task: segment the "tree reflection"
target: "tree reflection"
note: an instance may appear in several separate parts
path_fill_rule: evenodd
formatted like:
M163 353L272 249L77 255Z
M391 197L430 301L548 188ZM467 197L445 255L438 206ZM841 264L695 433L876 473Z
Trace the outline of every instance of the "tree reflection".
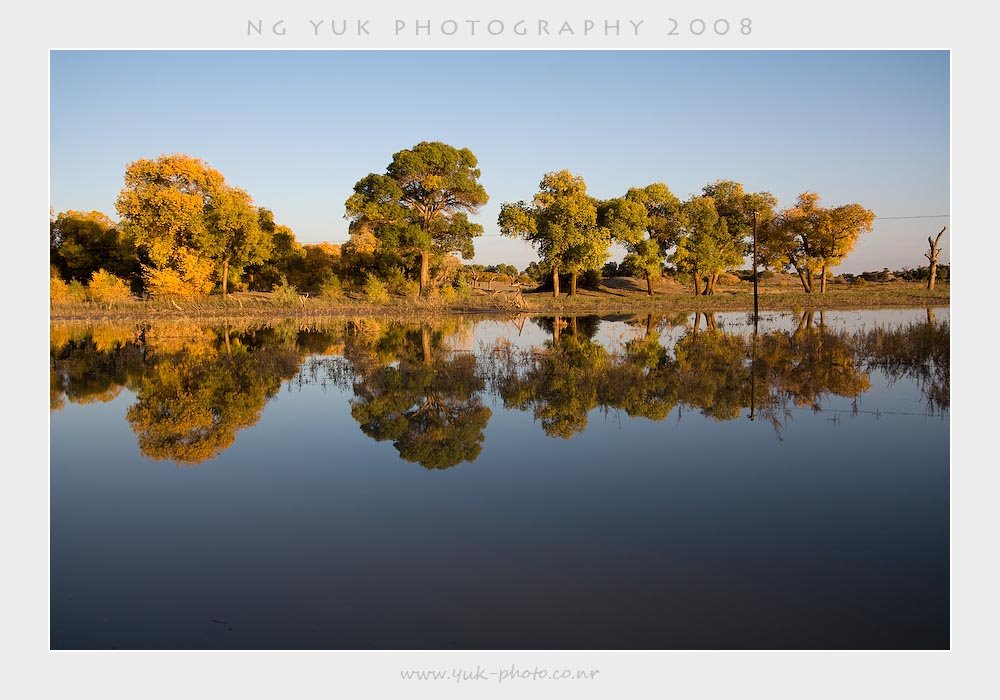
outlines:
M931 412L947 410L950 405L950 323L936 321L933 308L927 308L927 322L891 328L880 327L855 335L855 343L868 368L880 370L893 381L905 378L912 379L920 385Z
M484 387L474 355L457 353L442 347L444 335L441 329L434 331L426 323L415 329L392 323L379 335L365 342L352 344L352 356L359 362L351 413L365 434L378 441L391 440L402 458L430 469L445 469L460 463L475 461L482 448L485 428L492 412L482 404L480 393ZM382 364L372 359L395 360L395 364Z
M506 407L525 410L530 409L546 434L566 438L585 429L589 411L598 405L602 372L609 367L610 358L607 350L580 329L589 330L593 324L580 324L574 316L568 320L556 317L548 325L552 333L552 339L544 348L522 356L523 367L510 363L497 375L498 381L497 389Z
M54 410L61 408L64 397L74 403L114 398L124 386L134 393L136 400L125 415L136 436L141 454L154 459L168 459L185 464L198 464L216 456L234 443L236 432L257 423L268 400L276 394L283 381L296 375L303 352L303 340L307 348L330 344L330 336L287 324L239 328L189 325L111 326L54 329L51 341L51 403Z
M239 431L258 423L267 404L282 387L332 382L351 397L351 413L364 434L377 441L391 441L401 458L433 470L477 460L492 413L483 397L493 395L509 410L530 411L546 435L568 439L586 429L593 409L619 410L630 416L662 421L676 410L690 408L715 421L762 417L780 430L793 409L821 410L828 397L859 397L871 387L871 373L917 382L932 413L949 407L949 327L929 311L925 322L847 332L829 329L822 313L805 312L794 319L793 328L751 332L752 326L720 324L712 313L615 318L622 343L599 339L602 320L596 317L561 317L532 319L550 337L538 347L519 347L505 337L477 348L471 343L473 323L456 316L418 323L357 319L309 324L304 322L195 324L53 325L50 342L50 407L56 412L69 403L111 401L126 388L135 399L125 414L144 456L194 465L216 457L233 444Z

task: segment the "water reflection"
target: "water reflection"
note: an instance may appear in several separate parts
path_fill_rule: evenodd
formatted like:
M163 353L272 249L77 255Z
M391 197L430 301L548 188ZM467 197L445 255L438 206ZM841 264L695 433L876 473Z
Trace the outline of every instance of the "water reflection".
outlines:
M50 405L56 411L68 403L107 402L127 389L134 397L126 415L143 456L193 465L212 459L232 445L240 431L258 423L269 401L284 387L323 383L349 395L350 413L363 433L376 441L390 441L402 459L435 470L477 460L493 410L486 404L498 401L506 410L530 412L546 435L566 439L585 431L595 408L658 421L690 409L718 422L746 417L770 421L779 437L793 410L820 410L831 397L857 398L870 389L872 373L878 372L891 381L912 381L920 387L927 413L941 413L949 407L949 324L930 311L918 322L833 327L821 311L776 316L767 328L756 330L744 320L704 313L603 319L593 316L513 319L517 333L478 333L477 322L460 316L412 322L365 319L215 323L146 323L126 325L53 324L51 331ZM521 337L531 323L545 339Z

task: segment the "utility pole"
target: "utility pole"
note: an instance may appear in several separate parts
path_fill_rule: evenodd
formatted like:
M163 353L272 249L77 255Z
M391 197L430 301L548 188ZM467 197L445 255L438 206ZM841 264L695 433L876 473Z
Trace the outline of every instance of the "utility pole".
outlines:
M752 217L753 224L752 229L753 233L752 256L753 280L754 308L754 324L756 329L759 313L758 271L757 242L757 219L758 213L756 209L752 213Z

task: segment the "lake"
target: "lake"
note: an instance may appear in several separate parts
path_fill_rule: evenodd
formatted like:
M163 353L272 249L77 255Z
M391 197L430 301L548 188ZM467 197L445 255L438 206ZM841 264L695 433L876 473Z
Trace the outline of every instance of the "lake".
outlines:
M51 647L67 649L943 649L949 647L949 309L920 309L763 313L756 329L745 313L489 318L453 316L400 321L374 318L51 324Z

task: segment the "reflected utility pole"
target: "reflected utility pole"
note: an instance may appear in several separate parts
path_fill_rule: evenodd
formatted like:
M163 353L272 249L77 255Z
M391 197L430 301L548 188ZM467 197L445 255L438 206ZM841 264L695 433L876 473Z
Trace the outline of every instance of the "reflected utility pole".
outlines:
M755 418L756 389L755 385L756 367L756 351L759 315L758 263L757 248L757 219L758 213L755 208L752 212L752 268L754 301L752 347L751 352L751 402L749 418L752 422Z
M755 313L752 337L751 360L751 402L749 420L753 421L755 418L755 408L756 390L755 386L756 368L756 352L758 327L756 314Z

